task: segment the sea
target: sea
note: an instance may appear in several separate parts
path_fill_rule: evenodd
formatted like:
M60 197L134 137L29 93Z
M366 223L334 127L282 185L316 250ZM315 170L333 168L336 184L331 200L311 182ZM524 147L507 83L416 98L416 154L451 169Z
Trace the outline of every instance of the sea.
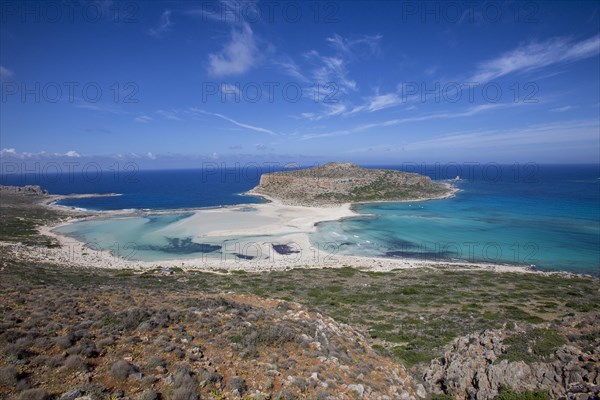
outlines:
M334 253L378 257L427 260L499 263L531 266L541 270L562 271L600 275L600 165L555 165L530 163L503 165L494 163L444 164L405 163L397 166L363 165L367 167L392 169L425 174L434 180L451 182L460 190L454 197L428 201L358 204L353 206L360 216L337 221L319 223L316 232L311 234L311 242ZM82 194L91 193L114 194L110 196L66 199L59 202L61 206L93 210L132 210L131 217L71 224L61 232L85 241L100 240L100 247L112 248L115 243L135 241L151 250L140 255L139 259L147 260L183 259L202 252L188 237L174 238L160 238L159 231L173 223L191 215L189 209L220 207L239 204L251 206L265 200L243 194L258 184L261 173L275 171L235 166L208 169L164 170L137 170L132 173L106 173L101 176L84 171L67 174L17 173L0 175L0 183L4 185L38 185L54 194ZM150 215L135 215L138 210L150 211Z

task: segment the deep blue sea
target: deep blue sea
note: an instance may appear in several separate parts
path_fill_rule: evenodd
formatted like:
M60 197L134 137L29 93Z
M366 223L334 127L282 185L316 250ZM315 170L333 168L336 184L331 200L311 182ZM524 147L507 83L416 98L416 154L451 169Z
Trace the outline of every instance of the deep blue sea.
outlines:
M421 202L361 204L354 208L365 216L339 221L321 223L310 240L321 245L329 243L340 253L415 259L482 261L534 265L540 269L573 271L600 275L600 165L547 165L525 164L500 166L496 164L468 165L428 165L406 164L390 168L425 174L436 180L454 179L458 175L461 179L453 182L461 190L454 198ZM217 170L184 170L140 171L124 175L105 174L101 177L82 174L56 175L32 174L16 174L0 176L0 184L11 185L37 184L55 194L90 193L118 193L118 196L63 200L62 205L99 210L136 209L170 209L195 208L261 202L259 198L240 195L258 184L258 171L234 168ZM166 215L153 218L164 218L167 224L171 216Z
M63 168L59 174L54 169L46 173L0 175L0 182L4 185L39 185L53 194L77 194L96 193L101 194L114 193L120 196L69 199L60 201L61 205L97 210L148 209L166 210L172 209L214 207L216 206L263 202L260 198L240 195L258 184L261 168L241 168L216 169L210 168L193 170L123 171L116 173L107 170L91 169L87 172L70 173Z

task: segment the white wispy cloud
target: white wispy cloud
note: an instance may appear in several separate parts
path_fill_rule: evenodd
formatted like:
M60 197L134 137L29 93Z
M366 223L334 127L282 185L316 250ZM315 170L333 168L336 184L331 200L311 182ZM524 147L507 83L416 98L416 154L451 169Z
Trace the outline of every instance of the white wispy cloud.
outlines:
M600 35L596 35L581 41L576 42L571 39L563 37L552 38L542 42L536 41L522 45L493 59L484 62L479 65L476 71L469 80L475 82L485 82L513 73L533 71L551 65L576 61L598 55L600 51Z
M336 103L330 104L324 103L324 110L317 113L305 112L300 114L301 117L312 121L318 121L327 118L346 114L348 111L347 107L342 103Z
M59 152L51 153L46 151L36 152L20 152L13 148L5 148L0 150L0 156L5 156L17 158L21 159L34 158L56 158L63 157L74 158L78 158L82 157L81 154L74 150L70 150L64 153L57 153Z
M544 41L537 41L522 45L497 57L479 64L472 75L464 82L484 83L511 73L519 73L537 70L550 65L572 62L595 56L600 52L600 34L578 42L566 38L556 38ZM373 95L364 98L356 105L346 104L344 112L333 113L327 108L319 112L301 113L300 117L314 121L334 116L348 116L366 112L373 112L409 103L418 98L421 94L411 96L405 95L400 84L395 92L380 93L377 89ZM351 42L337 35L327 39L330 44L339 51L336 57L324 57L314 51L308 55L322 61L323 65L320 69L316 70L315 77L319 80L330 80L334 82L341 82L340 88L356 90L358 86L355 82L347 78L347 72L340 54L349 53L351 46ZM437 73L437 67L431 67L424 71L428 76ZM538 79L554 76L561 72L551 72ZM562 112L571 109L562 107L551 111ZM338 106L336 110L342 110L342 106Z
M371 112L381 110L387 108L396 106L406 102L406 100L403 100L399 94L395 92L383 94L376 94L368 98L366 104L359 106L357 106L352 109L352 113L363 111L367 111Z
M336 33L332 36L327 38L326 40L330 45L334 49L339 53L352 57L363 54L374 55L378 55L381 50L381 45L382 35L364 35L354 38L345 38Z
M571 105L568 105L564 106L551 109L550 111L555 112L565 112L573 108Z
M160 37L164 33L169 31L172 24L171 20L171 16L172 12L169 10L165 10L161 15L159 23L156 27L148 30L149 34L156 37Z
M488 148L516 146L560 144L589 143L599 145L598 131L600 124L597 120L577 120L575 121L565 121L533 125L523 128L507 130L493 130L459 133L413 142L405 145L406 149L415 150L448 149L457 148Z
M152 121L153 119L153 118L147 115L142 115L135 118L134 117L134 121L142 123L148 123Z
M221 51L209 54L208 59L208 71L211 76L219 77L243 74L257 65L259 60L257 47L253 31L248 23L243 22L238 26L232 27L229 40L223 47Z
M177 121L181 121L181 119L178 115L178 112L175 110L168 110L160 109L155 112L164 118L170 120Z
M324 85L331 83L335 84L338 88L340 92L344 93L357 90L357 83L352 79L348 77L348 73L346 63L343 58L334 56L326 56L319 54L315 49L305 54L306 58L314 62L316 66L312 71L313 80L315 84Z
M345 38L335 33L333 36L326 38L326 42L334 49L333 54L323 54L314 49L304 53L304 58L310 66L306 74L301 72L297 64L289 58L285 61L275 63L281 67L283 72L293 77L300 78L302 82L310 82L312 86L305 91L308 97L322 101L323 95L331 94L339 101L339 97L358 90L357 82L349 76L348 66L354 58L366 49L369 55L378 54L382 35L362 36L352 39ZM320 116L326 118L328 110Z
M1 65L0 66L0 78L10 78L14 75L13 71L12 71L5 67Z
M0 155L16 155L17 153L15 148L4 148L0 150Z
M264 133L275 136L278 134L271 130L264 128L244 123L235 120L229 117L219 113L215 113L196 108L190 108L190 111L197 113L214 116L229 122L239 127L251 130L262 133Z
M249 0L241 2L233 0L222 0L213 3L208 7L186 10L186 15L201 16L204 21L209 20L221 22L230 26L230 31L227 42L223 44L221 50L208 54L208 61L207 72L214 77L241 75L260 64L261 56L257 43L257 38L248 21L244 20L249 16L262 12L258 9L256 1Z
M78 158L82 156L77 152L73 150L70 150L63 154L67 157Z
M421 115L421 116L408 117L396 119L392 119L380 122L359 125L350 129L321 133L309 133L299 137L304 140L327 137L344 136L372 129L399 125L407 123L441 119L445 119L469 117L486 111L523 105L525 103L493 103L473 106L461 112L444 112Z
M356 93L359 89L357 82L350 77L349 66L356 58L363 56L371 57L380 53L382 35L364 35L352 38L343 37L338 34L327 37L326 41L334 51L333 54L323 54L315 50L304 53L304 59L311 64L310 71L307 75L312 84L305 92L307 96L323 105L323 109L316 112L303 112L299 116L313 121L338 116L346 116L367 110L372 111L378 109L381 102L388 100L383 97L368 99L366 104L355 106L348 100L351 93ZM297 74L297 68L292 68L290 72ZM333 105L328 100L333 100L337 103Z
M280 69L281 72L291 77L301 83L310 83L310 79L305 76L300 67L291 57L287 56L283 56L278 58L275 58L271 61L273 65Z

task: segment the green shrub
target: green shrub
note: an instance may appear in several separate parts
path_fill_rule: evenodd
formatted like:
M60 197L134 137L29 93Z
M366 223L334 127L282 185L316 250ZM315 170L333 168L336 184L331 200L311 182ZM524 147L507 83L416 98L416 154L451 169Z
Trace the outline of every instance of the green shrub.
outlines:
M546 359L556 351L560 347L566 343L566 338L553 329L536 328L526 332L512 336L504 340L504 343L507 347L507 352L498 359L506 359L509 361L518 361L533 362ZM531 348L531 354L529 351Z

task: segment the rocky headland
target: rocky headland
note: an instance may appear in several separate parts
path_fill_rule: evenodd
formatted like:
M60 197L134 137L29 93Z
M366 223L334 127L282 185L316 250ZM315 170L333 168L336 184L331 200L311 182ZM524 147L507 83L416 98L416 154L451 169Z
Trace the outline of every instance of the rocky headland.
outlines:
M314 206L328 206L350 203L390 201L402 201L423 200L448 197L455 193L456 189L451 184L433 182L429 177L417 174L393 170L363 168L353 163L333 162L321 166L305 169L264 174L260 177L260 184L248 193L268 197L289 205Z

